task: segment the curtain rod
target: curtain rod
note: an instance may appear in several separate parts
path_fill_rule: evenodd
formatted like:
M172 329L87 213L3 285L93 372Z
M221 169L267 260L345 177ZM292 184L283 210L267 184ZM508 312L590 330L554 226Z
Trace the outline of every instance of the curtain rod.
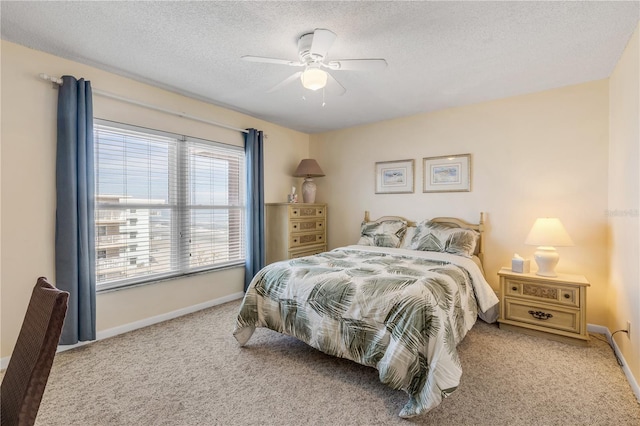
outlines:
M127 98L97 89L92 89L92 93L104 97L132 104L146 108L162 112L184 118L205 123L224 128L245 133L249 132L245 129L238 128L214 121L205 119L188 114L159 107ZM63 80L44 73L39 74L39 76L42 80L49 81L58 85L63 85Z

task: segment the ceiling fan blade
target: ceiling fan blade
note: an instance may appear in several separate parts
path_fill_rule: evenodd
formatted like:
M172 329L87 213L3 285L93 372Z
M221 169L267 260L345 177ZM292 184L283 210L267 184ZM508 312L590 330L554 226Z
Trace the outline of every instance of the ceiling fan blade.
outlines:
M343 60L333 60L328 62L326 66L332 70L356 70L371 71L380 70L386 68L387 64L386 60L382 59L347 59Z
M336 34L329 30L325 29L315 29L313 37L311 47L309 51L310 54L316 56L325 57L329 49L333 43L336 38Z
M298 62L282 59L263 57L246 55L241 57L243 60L251 62L269 63L293 66L302 66L305 64Z
M344 94L347 90L329 73L327 73L328 77L328 83L326 87L327 92L340 96Z
M275 86L268 90L267 91L266 93L271 93L278 90L296 80L297 79L299 79L302 73L301 71L300 71L293 74Z

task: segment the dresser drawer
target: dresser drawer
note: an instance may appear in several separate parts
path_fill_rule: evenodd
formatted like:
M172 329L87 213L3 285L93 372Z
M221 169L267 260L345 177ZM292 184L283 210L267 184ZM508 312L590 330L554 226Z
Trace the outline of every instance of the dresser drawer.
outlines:
M325 242L325 237L324 232L316 232L312 233L303 233L291 235L289 237L289 247L292 248L301 247L301 246L317 244Z
M305 247L301 250L289 251L289 258L292 259L318 254L327 251L326 245L325 244L317 246L309 247Z
M581 329L580 318L580 311L575 309L565 308L558 306L544 304L530 303L524 300L518 299L504 298L504 320L536 325L542 327L555 329L569 332L580 333Z
M557 285L550 285L528 282L523 280L511 279L506 279L504 291L506 296L512 296L530 299L533 301L538 301L576 307L580 307L579 288Z
M317 231L324 231L325 227L325 219L315 219L313 220L291 220L289 223L289 232L292 233L304 232Z
M293 219L300 218L325 218L325 210L324 206L315 206L289 206L289 217Z

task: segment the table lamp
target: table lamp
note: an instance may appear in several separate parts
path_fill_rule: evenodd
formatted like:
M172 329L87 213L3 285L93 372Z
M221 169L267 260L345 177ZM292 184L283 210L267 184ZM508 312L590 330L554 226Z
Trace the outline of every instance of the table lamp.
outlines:
M559 246L574 246L573 242L561 222L558 218L538 218L535 222L525 241L526 245L538 246L534 254L534 258L538 266L537 276L556 277L557 275L554 270L559 260L559 255L554 247Z
M302 194L304 203L314 203L316 195L316 185L312 178L325 176L315 159L302 159L293 176L298 177L304 177L305 179L302 185Z

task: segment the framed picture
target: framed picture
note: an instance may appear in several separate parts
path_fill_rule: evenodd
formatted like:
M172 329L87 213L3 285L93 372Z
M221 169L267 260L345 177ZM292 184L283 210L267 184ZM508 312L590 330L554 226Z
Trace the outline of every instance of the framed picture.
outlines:
M471 190L471 154L462 154L457 155L423 158L423 192L467 192Z
M376 194L394 193L414 193L414 160L410 160L388 161L375 163L376 190L375 191Z

